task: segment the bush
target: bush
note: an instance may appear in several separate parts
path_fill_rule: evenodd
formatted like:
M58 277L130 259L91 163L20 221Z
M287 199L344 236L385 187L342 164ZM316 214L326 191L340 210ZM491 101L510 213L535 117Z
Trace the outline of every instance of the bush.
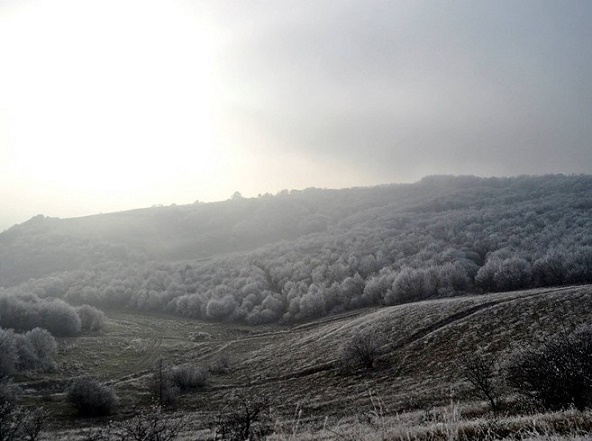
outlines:
M251 440L261 440L266 438L272 431L271 419L269 413L269 402L267 398L263 397L248 397L232 395L224 409L217 417L214 424L214 428L216 435L216 439L236 441Z
M80 416L104 416L113 413L118 404L118 398L113 390L96 379L87 377L74 379L67 391L67 398L70 403L76 410Z
M80 319L81 323L81 330L84 332L98 332L104 327L105 323L105 316L104 312L92 306L84 304L86 305L79 306L75 309Z
M7 377L0 377L0 441L19 441L23 440L34 441L38 439L42 428L47 418L47 413L41 408L30 410L16 405L19 389L13 384L11 379Z
M115 422L111 421L106 425L99 427L94 427L81 432L82 438L86 441L171 441L177 439L180 433L184 430L187 425L187 419L166 415L162 407L153 404L148 411L143 411L137 414L132 418L122 421Z
M154 366L151 384L151 390L155 401L159 406L166 407L172 407L176 406L180 390L173 380L170 369L166 369L163 359L159 357Z
M46 329L54 335L61 337L75 336L79 334L81 329L81 324L80 319L72 306L61 300L57 299L49 301L44 301L40 310L38 322L28 328L41 327Z
M592 326L584 326L570 333L563 332L549 338L537 346L517 351L510 358L506 367L506 377L508 384L530 400L536 405L548 410L558 410L573 407L582 410L592 405Z
M466 357L461 360L460 368L465 379L470 382L481 397L489 401L492 410L495 411L499 408L499 389L498 387L495 362L493 358L487 358L482 354L474 354L474 355Z
M7 405L11 406L16 404L16 402L19 392L19 387L15 386L10 377L4 376L0 376L0 405Z
M227 374L230 369L230 357L226 354L221 354L215 358L210 364L210 368L209 369L211 373L216 374Z
M31 410L5 403L0 405L0 441L34 441L38 440L48 415L42 408Z
M122 441L127 440L157 441L171 441L175 439L187 424L186 420L182 418L174 419L166 415L160 406L152 406L148 412L143 412L137 415L132 419L125 421L120 424L122 436L120 438Z
M33 348L40 364L45 368L52 368L54 365L54 357L57 351L57 344L55 339L49 331L41 328L35 328L32 330L27 332L25 336L30 343L32 348Z
M183 366L175 366L170 371L170 375L173 382L181 391L206 387L209 375L208 368L189 365L185 365Z
M11 330L7 330L0 328L0 377L4 376L11 375L15 372L18 356L16 341L14 332Z
M368 370L373 368L377 359L380 354L381 340L375 331L372 330L356 331L342 346L339 355L339 360L342 368L346 371L359 370Z
M40 362L39 358L36 353L35 348L30 341L25 335L21 334L14 334L15 341L17 350L17 361L16 366L19 371L24 371L29 370L36 369L40 366Z

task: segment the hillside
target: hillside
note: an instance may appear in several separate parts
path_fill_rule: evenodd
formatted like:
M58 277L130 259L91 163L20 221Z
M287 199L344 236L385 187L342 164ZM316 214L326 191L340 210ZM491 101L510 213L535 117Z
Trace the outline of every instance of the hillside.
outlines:
M555 175L537 177L489 178L433 176L412 184L338 190L307 189L250 199L237 198L214 204L154 208L65 220L37 217L0 234L0 285L5 295L35 295L41 298L61 298L72 304L88 303L104 308L126 308L139 311L165 312L204 320L262 325L268 323L296 323L360 308L389 305L482 292L494 292L592 282L592 177Z
M168 365L188 363L207 367L223 353L229 357L230 370L223 374L212 374L208 387L196 392L182 395L179 404L185 414L190 414L195 427L203 429L224 406L231 394L270 398L275 420L291 424L299 410L302 430L317 430L322 426L334 426L344 419L371 414L378 399L386 416L449 404L451 400L466 406L468 414L487 411L461 374L462 358L478 350L502 363L517 346L525 347L545 335L592 319L592 286L526 291L428 301L379 309L368 309L292 327L273 326L253 328L236 325L222 325L166 316L144 315L110 312L105 332L98 336L87 335L74 339L59 339L58 372L27 382L28 402L50 405L56 417L56 428L69 424L70 410L64 406L61 380L76 375L91 374L107 380L124 399L123 412L148 401L148 387L154 361L162 356ZM357 331L370 329L383 339L381 356L374 370L363 374L344 374L337 361L341 345Z

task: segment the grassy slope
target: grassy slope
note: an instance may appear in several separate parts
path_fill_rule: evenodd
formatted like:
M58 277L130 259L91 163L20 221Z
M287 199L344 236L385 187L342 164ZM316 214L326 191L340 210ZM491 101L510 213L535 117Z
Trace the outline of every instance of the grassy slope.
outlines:
M40 380L28 383L28 403L46 403L57 416L57 421L66 421L69 413L59 392L60 379L90 373L108 379L123 399L122 409L129 412L134 404L149 403L146 384L153 363L161 354L170 365L188 362L206 365L222 352L231 356L231 371L225 375L214 376L207 390L182 397L180 404L185 409L197 412L199 421L221 408L227 395L238 388L246 393L267 395L272 399L277 417L289 419L298 407L305 421L322 421L326 416L336 420L344 416L367 412L372 409L370 394L378 395L388 413L438 406L457 400L469 399L468 386L459 379L458 360L478 348L501 354L513 345L531 341L544 331L552 332L567 324L592 320L592 285L428 301L379 309L363 310L292 327L273 326L252 328L236 325L214 324L161 316L152 316L114 312L109 313L108 327L103 335L60 340L59 372L48 377L49 383L58 385L53 392L42 393L48 383ZM373 327L385 336L385 353L374 372L363 376L344 376L337 368L336 360L341 343L355 329Z

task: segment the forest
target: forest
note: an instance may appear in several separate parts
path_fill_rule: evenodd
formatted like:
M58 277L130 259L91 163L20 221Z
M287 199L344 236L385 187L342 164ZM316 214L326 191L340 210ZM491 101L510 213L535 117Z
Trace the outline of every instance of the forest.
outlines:
M339 190L311 189L245 198L236 192L228 201L141 209L65 220L39 215L0 234L0 441L70 439L78 441L192 439L496 439L524 434L577 436L590 433L592 326L592 175L552 175L503 178L432 176L415 183Z
M469 176L429 176L416 183L336 190L312 188L244 199L238 194L224 202L151 208L72 219L57 219L40 215L0 233L0 326L5 328L19 326L23 332L45 325L48 315L62 315L57 335L76 334L78 326L73 308L88 305L105 310L116 309L165 313L216 322L231 322L259 325L269 323L294 323L370 306L384 306L445 297L592 282L592 175L548 175L504 178L480 178ZM24 314L28 319L14 321Z

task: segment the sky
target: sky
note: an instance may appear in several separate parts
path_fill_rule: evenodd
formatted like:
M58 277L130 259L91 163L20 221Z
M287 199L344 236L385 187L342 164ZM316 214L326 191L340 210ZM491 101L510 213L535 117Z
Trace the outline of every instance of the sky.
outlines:
M585 0L381 1L197 0L0 0L0 231L38 214L63 218L152 206L226 200L237 190L246 198L287 189L350 187L416 181L429 174L496 176L554 173L592 173L592 2Z

